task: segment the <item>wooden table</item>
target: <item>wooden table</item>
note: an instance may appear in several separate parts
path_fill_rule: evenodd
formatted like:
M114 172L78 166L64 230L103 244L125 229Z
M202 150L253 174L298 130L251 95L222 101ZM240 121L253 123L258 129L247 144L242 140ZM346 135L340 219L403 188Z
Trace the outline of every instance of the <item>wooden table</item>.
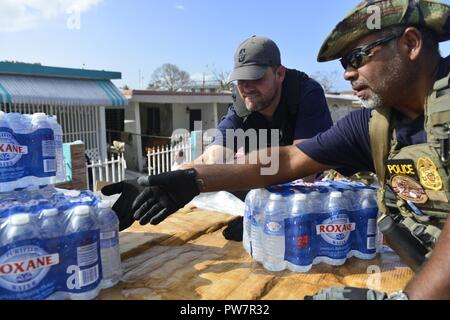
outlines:
M315 266L309 273L303 274L286 271L278 273L267 272L259 263L253 261L243 248L241 242L234 242L224 239L222 232L226 225L236 217L223 213L203 211L193 208L184 208L157 226L141 226L136 224L120 234L120 242L124 275L122 281L113 288L102 291L97 299L104 300L280 300L303 300L305 295L311 295L323 288L337 286L371 287L390 293L402 289L413 276L413 272L399 261L398 256L391 252L382 253L377 259L369 261L350 259L344 266L334 267L323 264ZM379 276L372 273L380 270Z

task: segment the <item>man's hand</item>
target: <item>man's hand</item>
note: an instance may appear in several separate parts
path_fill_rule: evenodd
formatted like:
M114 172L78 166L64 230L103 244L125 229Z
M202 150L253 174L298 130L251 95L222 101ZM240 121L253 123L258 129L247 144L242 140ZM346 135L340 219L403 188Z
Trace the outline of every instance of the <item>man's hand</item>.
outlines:
M166 173L160 175L138 178L138 184L145 188L136 198L132 205L132 209L134 213L134 219L139 220L141 225L149 223L156 226L170 215L182 208L192 200L196 196L200 194L200 190L197 184L197 173L195 169L182 170Z
M384 293L378 291L367 289L347 287L334 287L330 288L324 289L312 296L306 296L303 300L383 300L387 299L387 295Z
M135 221L133 217L132 205L137 196L146 188L138 184L137 179L128 180L106 186L101 189L102 194L107 196L111 196L117 194L121 194L117 201L115 203L112 208L116 213L118 217L120 223L119 228L120 231L124 230L131 226Z

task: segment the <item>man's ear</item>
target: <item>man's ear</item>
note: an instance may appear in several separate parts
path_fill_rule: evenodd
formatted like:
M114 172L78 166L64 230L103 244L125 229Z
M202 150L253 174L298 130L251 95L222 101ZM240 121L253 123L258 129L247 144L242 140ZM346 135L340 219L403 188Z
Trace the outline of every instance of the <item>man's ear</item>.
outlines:
M284 81L286 74L286 68L282 65L278 67L276 71L276 74L278 78L282 82Z
M401 49L408 57L412 61L416 60L424 49L422 33L415 27L408 27L403 34L400 40Z

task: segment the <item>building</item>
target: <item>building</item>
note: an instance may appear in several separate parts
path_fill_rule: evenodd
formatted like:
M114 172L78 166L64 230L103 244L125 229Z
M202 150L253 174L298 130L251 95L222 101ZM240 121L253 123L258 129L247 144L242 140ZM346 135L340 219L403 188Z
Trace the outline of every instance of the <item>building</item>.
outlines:
M201 122L201 131L216 128L222 117L226 115L229 106L233 101L231 94L227 93L185 92L167 92L143 90L129 90L123 92L129 103L122 115L119 110L112 111L108 118L113 119L123 119L123 128L124 133L120 133L121 124L116 121L111 122L107 121L107 129L111 137L119 138L126 143L126 154L127 166L132 170L143 171L147 149L159 144L167 144L175 130L184 130L188 132L194 131L196 122Z
M333 122L335 123L344 117L350 112L354 110L362 107L360 100L356 96L351 93L347 94L348 93L344 94L325 94Z
M52 67L35 64L0 62L0 110L7 112L17 112L27 114L42 112L57 116L58 121L62 126L64 134L64 142L83 141L86 148L86 153L91 160L105 159L107 155L106 128L106 109L124 109L128 101L110 80L121 79L121 73L105 71Z

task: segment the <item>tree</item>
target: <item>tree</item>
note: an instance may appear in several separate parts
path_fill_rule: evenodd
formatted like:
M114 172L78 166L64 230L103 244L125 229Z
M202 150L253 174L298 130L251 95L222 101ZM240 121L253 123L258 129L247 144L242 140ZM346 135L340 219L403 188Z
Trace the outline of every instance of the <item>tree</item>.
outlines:
M216 67L214 65L210 68L208 68L209 71L213 77L213 80L217 82L219 85L219 90L223 92L224 91L232 91L234 86L233 83L228 80L229 78L230 72L224 71L218 71Z
M125 84L122 88L124 90L130 90L129 86Z
M149 84L147 88L148 89L174 92L185 89L191 82L189 73L180 69L180 68L175 65L169 63L165 63L160 67L155 70L152 76L152 80Z
M337 88L335 86L340 75L337 71L328 72L324 71L316 71L311 77L321 84L325 92L328 93L334 92Z

